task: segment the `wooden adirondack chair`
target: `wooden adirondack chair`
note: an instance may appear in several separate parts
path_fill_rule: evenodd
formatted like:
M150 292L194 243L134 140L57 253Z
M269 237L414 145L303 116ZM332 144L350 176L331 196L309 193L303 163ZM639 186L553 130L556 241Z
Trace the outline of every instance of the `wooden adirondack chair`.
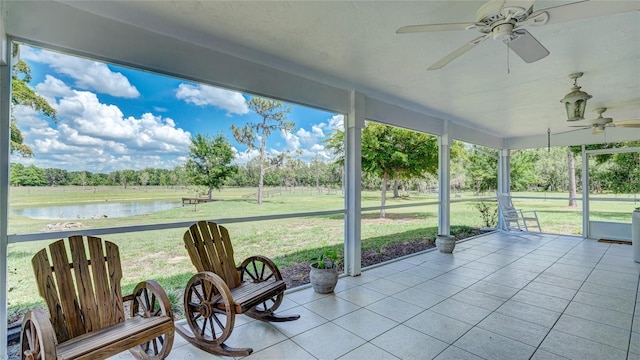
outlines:
M184 300L185 315L189 329L176 325L176 331L187 340L199 348L211 353L226 356L246 356L252 353L252 348L231 348L223 343L233 331L236 314L245 314L257 320L276 322L297 320L300 315L284 316L277 316L273 313L281 304L286 286L276 265L269 259L263 256L252 256L243 261L240 267L236 267L233 255L233 249L227 229L212 222L200 221L190 227L184 236L185 245L192 261L198 272L189 281L185 289Z
M39 309L31 311L24 318L21 331L21 359L104 359L128 349L138 359L164 359L169 353L173 345L174 331L173 317L170 302L164 290L154 281L139 282L132 295L123 297L120 286L122 272L118 248L115 244L96 237L87 237L86 243L82 236L71 236L67 248L63 239L49 245L49 254L46 248L37 253L32 260L39 293L46 301L50 315ZM131 318L125 318L124 301L131 301Z

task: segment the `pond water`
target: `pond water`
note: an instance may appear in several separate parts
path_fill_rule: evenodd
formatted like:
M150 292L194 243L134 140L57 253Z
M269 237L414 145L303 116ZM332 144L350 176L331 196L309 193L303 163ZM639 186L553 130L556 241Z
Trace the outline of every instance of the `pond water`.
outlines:
M13 209L12 213L23 216L36 219L53 219L58 220L67 219L71 220L76 219L104 218L105 217L114 218L131 216L151 213L170 209L181 206L181 202L157 201L151 202L110 202L79 204L58 206L33 207L20 209Z

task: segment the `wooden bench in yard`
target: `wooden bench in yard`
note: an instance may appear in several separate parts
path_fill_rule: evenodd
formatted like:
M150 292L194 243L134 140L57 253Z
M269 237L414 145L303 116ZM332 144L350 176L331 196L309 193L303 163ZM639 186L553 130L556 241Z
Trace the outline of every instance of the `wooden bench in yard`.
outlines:
M227 229L212 222L200 221L189 228L183 238L192 262L198 271L189 281L185 289L184 298L185 317L189 328L176 325L176 331L187 340L199 348L214 354L228 356L246 356L252 353L252 348L230 348L223 343L230 335L233 329L236 314L244 314L258 320L276 322L297 320L299 315L278 317L273 313L281 304L286 286L276 265L269 259L260 255L250 257L243 261L240 267L236 267L233 256L233 250Z
M120 286L122 273L118 247L113 243L92 237L72 236L67 250L63 239L49 245L49 255L46 248L37 253L32 260L39 293L46 300L49 315L40 309L30 311L23 320L21 332L21 359L105 359L128 349L137 359L165 359L173 346L174 332L173 318L170 301L164 291L155 281L145 281L138 284L131 295L123 297ZM131 318L125 318L124 305L125 301L131 301Z

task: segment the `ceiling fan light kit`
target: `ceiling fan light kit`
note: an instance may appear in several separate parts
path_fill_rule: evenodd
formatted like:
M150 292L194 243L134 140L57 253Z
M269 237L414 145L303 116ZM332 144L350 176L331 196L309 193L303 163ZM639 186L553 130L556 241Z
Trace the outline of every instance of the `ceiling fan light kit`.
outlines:
M565 108L567 113L567 121L571 122L574 121L583 120L587 102L587 100L592 98L592 96L585 92L580 90L582 88L577 85L577 79L583 75L582 71L568 75L570 76L568 77L574 80L574 84L571 91L560 101L565 104Z

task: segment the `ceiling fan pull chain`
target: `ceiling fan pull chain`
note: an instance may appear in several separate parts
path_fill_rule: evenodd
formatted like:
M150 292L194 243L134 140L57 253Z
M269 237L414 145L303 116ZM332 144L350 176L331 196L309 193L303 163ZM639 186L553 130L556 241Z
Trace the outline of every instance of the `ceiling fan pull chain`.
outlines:
M547 133L547 140L548 144L547 145L547 151L550 152L551 140L551 132L550 128L548 128Z

